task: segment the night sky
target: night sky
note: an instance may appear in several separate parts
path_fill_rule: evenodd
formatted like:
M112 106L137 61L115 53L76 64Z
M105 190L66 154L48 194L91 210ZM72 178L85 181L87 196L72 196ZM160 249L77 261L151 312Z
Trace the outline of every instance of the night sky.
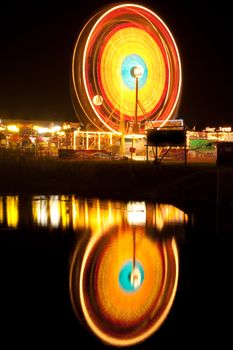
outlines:
M77 0L73 2L68 0L59 2L42 1L27 3L18 1L1 4L0 17L0 40L1 44L0 59L0 119L7 118L42 120L64 120L77 121L72 103L70 91L70 74L72 55L77 36L89 17L104 5L115 1L94 1ZM174 36L180 53L183 73L183 89L178 117L183 119L188 128L196 127L233 125L233 114L232 110L233 96L233 17L229 1L224 0L217 3L208 1L189 1L159 0L139 2L147 6L163 19Z

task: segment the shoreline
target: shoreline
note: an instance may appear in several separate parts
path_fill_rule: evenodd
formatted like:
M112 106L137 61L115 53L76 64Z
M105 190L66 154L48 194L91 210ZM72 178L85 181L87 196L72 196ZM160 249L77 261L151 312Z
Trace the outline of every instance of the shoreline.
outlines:
M121 161L97 160L66 160L46 158L8 157L0 157L0 194L30 193L35 194L75 194L86 197L96 197L114 199L172 201L190 202L194 201L209 202L214 202L219 201L224 202L233 203L233 188L232 184L233 174L233 167L224 165L220 167L214 164L186 164L181 163L167 164L154 164L153 162L125 160Z

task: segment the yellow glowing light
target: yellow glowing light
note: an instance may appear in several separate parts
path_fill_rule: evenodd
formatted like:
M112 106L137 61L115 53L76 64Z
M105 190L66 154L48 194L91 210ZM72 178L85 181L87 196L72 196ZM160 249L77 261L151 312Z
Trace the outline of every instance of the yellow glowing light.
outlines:
M132 71L131 73L134 78L138 78L142 76L144 72L144 70L142 66L135 66L132 70Z
M72 221L74 229L83 228L89 228L93 232L102 232L102 230L107 228L117 223L121 222L122 218L122 212L118 209L117 204L113 205L109 202L105 203L106 202L101 202L97 199L89 200L84 200L78 199L73 196L72 199Z
M146 222L146 206L145 202L129 202L127 205L127 215L128 223L136 225L137 224L145 224Z
M34 199L32 203L32 209L33 219L35 223L42 226L46 226L48 223L48 199L44 197L39 197L38 199L34 197Z
M60 131L61 130L61 126L57 125L53 126L49 128L50 127L44 127L36 125L32 127L34 128L33 129L37 131L39 134L50 133L55 133Z
M60 209L61 219L60 219L62 226L63 229L65 229L69 227L70 223L72 220L72 215L71 210L72 206L72 202L69 197L69 196L62 195L60 199Z
M47 133L51 130L47 127L35 126L32 128L37 131L39 134Z
M219 131L223 132L227 132L227 133L231 132L232 128L230 127L221 127L220 126Z
M98 95L95 95L93 98L93 103L98 106L102 104L103 103L103 99L102 96Z
M54 133L60 131L61 130L61 126L57 125L54 126L50 128L50 132Z
M7 225L10 227L16 228L18 225L18 196L7 196L6 199L7 218Z
M19 132L19 129L17 125L8 125L7 128L8 131L13 132Z
M168 223L183 223L187 222L188 218L188 215L178 208L172 205L164 204L156 204L155 217L155 224L158 231L161 231L164 226Z
M58 196L51 196L50 199L49 203L50 211L50 216L51 226L56 228L59 227L60 219L61 215L60 214L60 202Z
M3 201L3 197L0 196L0 223L2 224L4 220L4 212Z
M69 130L71 128L70 124L67 124L65 123L62 128L62 129L67 130Z
M80 221L80 209L81 211L80 205L80 201L78 201L73 195L72 197L72 219L73 229L77 229L79 227L81 219Z
M135 290L137 288L141 285L141 274L140 270L136 267L134 267L130 277L131 286L132 284Z
M64 131L61 131L57 133L59 134L57 135L61 136L65 136L66 135Z
M138 109L138 116L140 116L151 111L158 102L164 90L166 81L166 70L163 56L160 47L152 37L146 32L139 28L126 27L115 33L107 43L103 51L101 62L101 75L106 94L108 98L114 106L118 105L119 97L121 100L120 112L127 115L134 116L135 112L135 90L127 88L122 79L121 68L125 57L135 54L135 53L143 59L147 66L148 72L148 77L146 83L139 91L139 100L142 101L143 107L144 110Z
M132 140L130 139L135 139L136 141L142 139L140 140L145 139L146 141L146 136L143 134L139 135L141 134L132 134L134 133L125 135L125 139L128 140L126 139Z

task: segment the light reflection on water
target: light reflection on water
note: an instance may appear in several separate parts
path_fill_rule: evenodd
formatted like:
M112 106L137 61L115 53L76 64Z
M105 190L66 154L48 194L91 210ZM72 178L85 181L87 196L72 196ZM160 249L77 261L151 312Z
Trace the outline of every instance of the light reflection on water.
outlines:
M181 225L187 222L188 216L180 209L170 204L164 204L140 202L127 202L127 203L108 200L109 201L102 201L98 199L81 199L74 195L53 195L49 196L33 196L28 199L30 210L20 216L21 196L0 196L0 225L7 227L17 228L20 223L24 223L25 217L31 217L31 221L34 226L45 227L52 229L58 228L63 230L70 229L74 230L88 228L90 231L101 232L112 225L118 224L124 221L134 225L139 224L149 225L157 231L162 231L166 224L176 225Z
M0 225L5 223L6 226L16 228L18 225L18 196L0 196Z
M78 319L99 338L105 343L118 346L128 346L142 342L159 329L168 315L175 299L179 276L179 256L177 240L185 233L185 225L188 221L188 215L178 208L170 204L158 203L137 202L133 201L125 202L95 199L85 199L72 195L37 196L0 196L0 226L14 228L27 226L65 231L71 229L79 234L70 256L69 287L70 297L74 312Z
M41 345L50 340L53 348L65 341L68 349L73 349L73 345L85 341L81 348L106 349L110 347L105 342L113 344L118 329L109 330L106 324L106 313L117 303L124 310L124 298L118 297L121 289L129 290L127 305L137 296L148 293L147 285L151 285L151 289L161 301L169 300L171 293L167 290L167 299L161 297L163 293L158 291L150 280L147 284L146 261L147 256L156 262L158 270L157 277L169 281L175 270L178 278L177 290L174 286L174 276L170 283L175 293L164 319L158 307L156 313L162 321L159 328L153 328L141 314L142 321L137 329L138 333L133 335L126 327L126 331L119 339L123 343L138 341L149 334L143 334L146 326L154 333L141 343L134 343L132 349L167 349L171 347L183 348L192 341L197 348L200 344L216 345L216 339L227 344L231 338L231 327L228 316L232 301L232 290L230 282L232 273L232 204L218 203L218 225L216 230L216 204L203 201L192 203L183 203L181 207L159 203L107 201L95 199L83 199L74 195L66 196L25 196L0 196L0 273L1 277L0 302L2 332L1 339L13 344L12 348L20 344L31 343L31 339L41 339ZM122 274L132 268L134 237L136 245L135 253L136 271L133 275L135 283L133 288L130 278L122 278ZM85 259L81 259L82 275L79 274L77 254L78 250ZM140 317L141 306L139 297L136 304L135 314ZM95 270L97 279L93 278L92 285L88 284L88 271L92 277ZM84 293L84 284L95 289L92 293ZM102 293L112 292L115 299L101 297ZM160 261L173 261L170 271ZM105 285L109 265L112 269L106 288L100 287ZM149 309L149 299L145 298L146 314ZM124 265L123 258L128 251L132 255L125 257L127 261ZM72 281L71 276L76 276L76 288ZM119 313L117 323L124 321ZM99 329L98 334L93 330L93 324ZM56 212L54 220L50 217L52 211ZM166 259L165 251L170 245L170 249ZM113 283L112 272L117 276ZM154 272L152 260L150 273ZM132 309L127 315L132 318ZM84 316L85 308L90 311ZM136 294L130 292L135 287ZM146 245L154 248L144 249ZM47 222L47 226L43 226L42 222ZM175 250L179 259L171 258L176 256ZM83 295L82 304L79 295ZM58 204L50 206L53 201Z
M161 240L147 235L144 225L133 226L126 224L113 227L101 234L92 235L89 239L84 239L78 242L72 258L70 272L70 294L73 307L78 319L91 329L95 335L105 343L116 346L130 346L142 342L158 330L166 318L172 306L177 290L179 267L179 260L177 244L174 237Z

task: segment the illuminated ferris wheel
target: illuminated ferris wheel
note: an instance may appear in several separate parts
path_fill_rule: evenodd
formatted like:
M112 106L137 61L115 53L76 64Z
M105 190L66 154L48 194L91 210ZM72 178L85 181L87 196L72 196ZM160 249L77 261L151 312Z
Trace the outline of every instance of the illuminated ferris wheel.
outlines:
M139 132L144 132L146 122L160 121L162 126L170 119L175 117L178 109L182 82L180 56L174 38L165 23L153 12L149 9L137 4L119 4L104 8L94 15L86 24L77 39L74 50L72 62L72 97L75 110L84 125L90 124L101 131L127 132L129 124L137 127Z

